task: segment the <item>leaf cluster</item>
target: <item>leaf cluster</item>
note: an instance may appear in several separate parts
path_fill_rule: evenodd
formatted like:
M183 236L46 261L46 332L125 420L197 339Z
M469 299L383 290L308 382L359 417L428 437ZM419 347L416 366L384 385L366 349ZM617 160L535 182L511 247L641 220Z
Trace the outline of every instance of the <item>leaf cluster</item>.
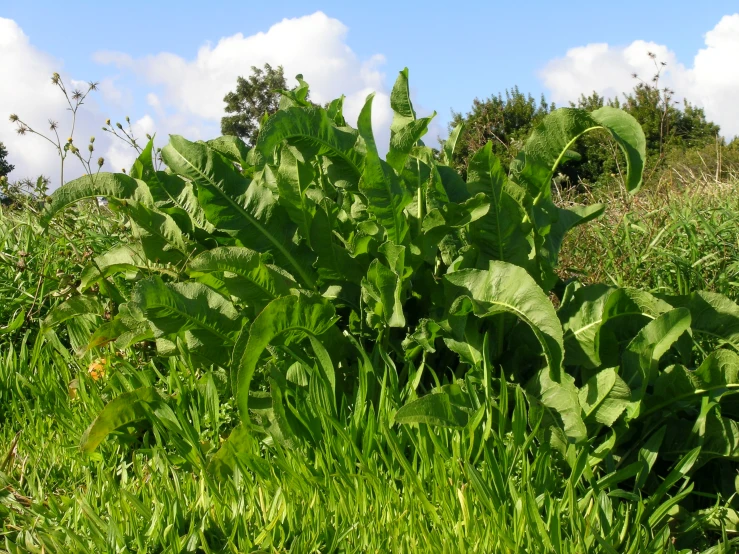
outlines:
M569 107L544 116L505 172L489 141L470 158L465 180L450 166L462 128L453 131L438 156L422 142L431 118L417 118L410 99L407 70L401 71L390 96L394 114L387 159L380 158L371 123L373 95L368 97L354 130L343 118L341 97L324 108L310 104L306 82L283 95L279 110L264 122L252 149L235 136L195 143L174 135L160 153L168 170L155 169L151 141L128 174L102 174L73 181L52 194L43 221L83 198L106 196L112 208L129 218L138 242L116 247L95 259L81 281L81 292L96 284L117 303L115 316L93 334L90 348L112 343L119 349L141 341L154 341L160 356L178 355L194 366L226 368L245 435L265 435L288 448L320 444L323 433L340 414L352 413L358 430L365 414L391 414L385 424L419 424L466 429L472 445L494 440L491 429L510 430L518 440L536 440L571 458L584 444L590 471L619 472L632 480L635 495L645 487L656 494L655 509L665 490L692 469L708 463L729 463L739 457L739 437L732 400L739 358L729 349L739 346L739 307L722 297L706 293L659 298L638 290L562 283L554 270L567 231L602 214L603 205L560 207L555 204L550 183L559 166L574 158L571 146L588 131L604 130L624 153L626 190L634 193L641 187L647 141L636 119L610 105L591 112ZM112 429L140 416L138 403L149 403L150 391L137 400L110 405L92 425L82 448L91 449ZM47 317L48 327L88 308L70 300ZM511 419L503 400L510 386L522 399ZM716 482L697 484L715 494ZM364 443L358 431L350 439L358 447ZM239 438L225 450L238 452Z

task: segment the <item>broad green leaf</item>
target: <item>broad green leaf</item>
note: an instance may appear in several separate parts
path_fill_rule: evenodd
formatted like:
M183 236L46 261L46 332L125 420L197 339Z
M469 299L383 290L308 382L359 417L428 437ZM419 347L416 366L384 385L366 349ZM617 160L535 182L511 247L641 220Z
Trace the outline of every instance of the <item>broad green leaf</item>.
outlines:
M568 440L577 443L587 438L587 431L583 420L578 391L571 376L565 373L561 374L561 382L557 382L552 379L546 368L538 372L526 385L525 390L532 407L540 405L547 419L542 421L540 428L544 430L551 426L560 430Z
M465 125L464 122L460 122L450 133L448 138L444 141L443 148L443 161L447 166L451 166L453 160L453 156L458 142Z
M403 310L402 298L403 276L397 271L397 267L389 268L378 259L374 259L371 263L366 276L362 281L362 299L366 306L367 321L370 327L404 327L406 322ZM404 262L400 263L401 272Z
M89 296L81 295L72 297L51 309L45 318L42 323L42 330L51 328L74 318L82 316L91 316L100 317L105 308L103 303L95 297Z
M646 325L629 344L623 355L620 375L629 387L636 392L635 400L641 399L644 390L657 376L658 364L663 355L667 352L683 333L690 329L691 321L690 312L684 308L677 308L661 315Z
M284 110L292 107L299 106L306 107L311 106L311 102L308 100L309 90L309 85L303 78L303 74L299 74L295 77L299 84L294 89L290 90L279 90L280 98L279 109Z
M462 428L467 424L470 409L467 395L463 393L458 384L444 385L438 390L406 404L397 411L394 418L396 423L403 424L423 423L434 426Z
M730 350L720 349L710 354L696 370L690 370L681 365L674 365L661 372L655 381L652 393L644 399L644 408L642 412L642 417L657 411L665 409L672 414L681 405L689 405L700 401L702 397L709 395L718 397L723 393L739 389L739 355Z
M363 172L364 162L363 148L358 142L359 137L356 131L347 127L337 127L324 109L317 107L293 107L275 112L262 127L257 139L256 148L269 160L273 159L276 148L285 141L289 144L296 147L308 158L326 156L336 165L335 170L355 186Z
M588 222L598 217L603 214L605 207L603 204L593 204L595 205L583 206L576 205L566 209L561 208L551 205L557 215L557 219L551 226L544 240L544 249L540 252L546 259L550 267L556 267L561 246L565 236L570 230L577 226Z
M622 110L609 107L603 107L591 113L575 108L563 108L553 111L535 128L511 167L512 180L526 186L533 197L549 198L551 194L551 179L558 165L563 162L577 139L586 132L598 129L607 129L626 157L627 171L625 181L626 189L634 194L641 186L643 169L646 157L646 139L639 123L629 114Z
M211 233L216 229L207 219L204 211L198 200L195 186L192 181L186 180L179 176L161 171L157 173L157 178L161 187L168 195L173 204L188 214L194 223L208 233Z
M84 269L80 279L80 291L86 290L101 279L123 272L138 272L140 268L154 268L147 259L140 244L132 243L134 244L123 244L114 247L95 258L95 263L88 266Z
M601 362L609 366L615 366L620 364L621 352L648 322L658 317L672 308L669 304L645 291L631 288L621 288L613 291L609 296L603 308L600 324L595 339Z
M279 202L285 209L291 220L297 225L302 236L310 241L310 230L312 218L315 212L315 200L308 195L310 186L314 179L313 168L296 149L286 146L281 149L279 165L275 174L277 187L279 192Z
M268 304L252 323L250 327L241 333L247 340L238 339L233 358L233 380L237 404L243 421L248 422L249 387L260 358L272 341L281 336L286 344L293 340L309 336L318 337L327 331L336 321L335 312L333 306L320 297L308 297L304 295L290 295L278 298Z
M169 197L159 181L153 158L154 152L153 139L150 139L134 163L129 173L129 176L139 181L145 182L156 206L169 199Z
M249 148L241 138L234 136L222 136L206 142L207 146L216 151L226 158L241 165L243 170L248 165L247 160L249 152Z
M343 107L345 96L343 95L330 102L326 110L329 118L337 127L344 127L347 125L343 115Z
M139 282L132 292L132 298L129 305L132 310L140 310L147 319L156 338L171 338L184 333L190 349L199 350L200 355L224 367L228 364L229 350L233 345L240 329L241 321L238 313L232 304L222 296L203 284L194 282L174 283L165 283L157 276Z
M407 220L403 210L410 200L408 192L402 185L392 167L380 159L377 150L372 129L371 116L371 110L374 94L370 94L359 116L358 123L359 133L366 143L367 151L363 172L359 185L359 190L367 198L367 209L387 231L388 239L398 245L403 244L409 230Z
M153 199L145 183L122 173L100 173L92 177L86 175L67 183L52 193L50 202L46 205L39 222L46 227L52 218L60 211L82 199L102 197L124 200L133 200L148 205L153 205Z
M598 331L603 320L603 310L614 288L598 284L589 286L576 288L572 285L568 286L557 314L562 323L564 334L565 357L564 361L565 365L581 365L591 369L600 365L599 347L598 340L599 336Z
M562 328L552 304L544 292L523 268L502 261L492 261L488 270L462 270L446 275L445 279L453 285L462 289L462 293L471 299L474 314L483 317L505 312L514 314L531 328L541 345L554 381L560 380L564 349ZM452 313L459 302L459 298L450 309Z
M288 294L291 288L298 286L288 275L276 268L264 263L261 253L242 247L220 247L202 253L191 260L188 266L188 270L191 276L196 278L201 275L212 273L227 273L223 278L225 286L232 295L242 300L259 311L275 298Z
M675 307L682 307L689 310L692 318L691 328L694 333L703 334L724 343L730 344L734 349L739 350L739 305L720 294L704 291L699 291L686 296L664 297L665 301Z
M347 281L351 283L358 283L363 277L362 269L368 267L352 258L348 250L337 240L336 231L339 226L338 219L339 210L335 203L329 198L323 198L316 209L310 228L310 241L312 249L317 255L317 265L319 276L325 281Z
M249 454L255 446L253 434L249 430L243 423L239 423L231 432L228 437L210 461L207 468L208 472L215 477L223 479L228 479L232 478L235 468L241 463L246 465L250 459Z
M488 142L486 146L475 154L469 164L467 187L471 194L482 192L486 194L490 201L490 207L486 215L470 225L470 240L479 248L484 260L500 260L524 267L529 266L533 255L534 240L531 223L525 208L511 193L514 185L510 184L502 168L500 160L492 154L492 143Z
M435 112L431 117L418 119L412 105L408 80L408 69L404 68L399 74L390 95L390 104L394 114L390 129L391 133L389 150L386 159L388 164L398 172L402 170L411 151L426 133L431 119L435 116Z
M195 182L197 187L198 199L209 221L218 228L238 238L243 245L261 252L270 251L290 269L308 287L313 288L314 284L310 269L298 260L293 253L290 226L285 224L284 218L276 215L276 204L270 190L255 181L250 181L237 172L230 162L204 144L192 143L178 136L172 136L169 144L162 150L162 155L169 168Z
M91 453L109 434L117 429L139 420L145 419L147 413L143 405L145 403L153 403L161 400L161 396L154 387L143 387L130 392L125 392L109 402L83 434L80 443L81 450L85 453Z
M583 411L585 422L595 421L601 424L611 427L627 407L631 396L631 392L627 385L618 375L615 368L608 368L600 371L590 379L579 392L579 398Z
M156 209L137 202L129 202L122 205L125 212L138 227L145 232L147 236L139 234L146 257L151 261L172 262L180 261L203 248L198 245L189 241L180 228L171 216Z
M119 313L110 321L105 323L96 329L86 346L86 350L98 347L102 347L113 342L117 350L122 350L132 345L145 340L149 340L154 338L154 334L150 326L147 321L137 317L129 311L127 304L121 304L119 307Z

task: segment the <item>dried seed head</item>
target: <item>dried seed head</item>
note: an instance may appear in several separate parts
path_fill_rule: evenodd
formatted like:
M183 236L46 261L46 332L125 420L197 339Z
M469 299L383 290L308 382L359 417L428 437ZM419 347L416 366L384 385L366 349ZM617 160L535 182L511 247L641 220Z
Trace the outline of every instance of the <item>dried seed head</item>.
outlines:
M102 167L104 163L104 159L103 157L99 157L97 161L98 167Z
M16 264L16 266L19 271L23 271L26 267L26 264L24 260L22 259L20 259Z
M47 121L49 122L50 130L54 131L55 130L58 128L58 122L50 119Z
M88 150L89 152L93 152L94 150L93 144L91 143L89 144L88 145Z
M126 174L126 170L127 169L123 168L121 169L122 173Z
M10 122L14 123L18 121L19 119L19 117L15 114L11 114L9 118L10 120Z
M152 140L150 139L152 138L150 134L146 133L148 134L145 135L148 140Z
M55 72L54 72L51 79L53 84L59 84L59 83L61 79L59 73Z
M95 138L93 135L90 139L90 143L94 143L95 142Z
M125 119L127 123L130 123L130 119L129 116L126 116Z

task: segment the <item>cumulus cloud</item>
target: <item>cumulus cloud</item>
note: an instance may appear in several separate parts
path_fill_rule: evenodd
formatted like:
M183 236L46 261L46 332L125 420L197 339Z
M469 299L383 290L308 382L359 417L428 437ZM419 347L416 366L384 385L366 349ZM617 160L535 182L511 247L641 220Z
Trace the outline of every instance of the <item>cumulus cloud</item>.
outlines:
M739 14L724 16L716 26L705 34L705 46L695 55L691 66L685 66L667 46L641 40L636 41L626 46L614 46L603 43L590 44L568 50L564 57L551 60L539 74L553 101L563 103L576 100L582 93L587 94L595 91L608 97L614 97L631 90L634 85L633 73L648 81L655 72L654 64L647 55L648 51L656 54L658 60L668 63L661 77L661 84L675 90L677 98L686 98L693 103L704 108L707 117L720 125L724 136L732 137L739 134L739 105L735 100L739 85L739 65L735 64L739 56Z
M76 142L86 142L88 134L98 134L95 156L102 154L106 160L105 170L119 170L130 165L136 156L133 150L99 130L108 113L131 112L133 133L141 140L146 133L158 135L158 144L165 143L168 133L182 134L193 140L212 138L219 135L225 94L234 88L237 76L249 76L252 66L283 65L289 84L295 75L302 73L311 86L311 99L321 104L345 93L345 115L351 123L355 122L367 95L376 92L373 108L373 122L380 148L388 143L391 116L383 56L379 54L361 60L347 44L348 27L318 11L310 16L282 20L263 32L248 36L238 34L220 39L215 45L206 42L190 59L166 52L135 58L124 52L98 52L93 55L104 71L116 73L100 79L99 91L90 98L78 113ZM49 78L57 70L66 82L76 82L61 70L60 60L34 47L30 39L13 20L0 18L0 105L17 114L38 131L47 131L49 117L60 120L60 129L68 129L70 121L65 100ZM8 146L10 162L17 166L10 179L46 174L52 177L52 187L58 186L58 159L52 146L38 136L17 136L14 125L0 121L0 140ZM80 176L82 170L77 160L67 160L65 179ZM130 88L121 83L131 84L131 76L138 84Z
M266 63L283 66L289 84L293 84L292 77L300 73L311 86L311 100L322 104L345 93L345 114L348 120L355 121L369 92L377 92L373 107L373 123L378 134L378 144L386 144L391 116L385 75L382 69L385 59L380 53L362 61L347 44L348 29L343 23L320 12L311 15L280 21L265 31L247 37L240 33L220 39L215 45L205 43L191 60L166 52L135 59L126 53L105 51L96 53L94 59L100 63L114 65L118 70L132 72L156 89L148 94L147 102L157 113L157 126L160 132L178 132L195 123L207 134L218 134L220 118L224 115L223 97L235 87L237 77L250 75L252 66L261 67Z

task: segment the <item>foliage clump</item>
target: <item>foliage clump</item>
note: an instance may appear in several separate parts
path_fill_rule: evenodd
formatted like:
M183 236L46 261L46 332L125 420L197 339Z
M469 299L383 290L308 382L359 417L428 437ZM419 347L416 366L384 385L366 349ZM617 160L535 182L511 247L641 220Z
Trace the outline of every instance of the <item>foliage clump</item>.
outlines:
M624 192L634 195L642 185L648 145L638 121L616 107L558 109L543 116L505 168L489 141L469 156L465 179L452 166L463 126L455 128L438 153L422 143L431 118L418 118L409 99L408 71L401 71L391 93L393 117L388 155L380 158L371 123L373 95L368 97L354 129L343 117L343 97L321 107L309 102L306 82L280 96L279 110L263 121L252 147L233 135L201 143L173 135L159 155L167 170L158 168L151 139L129 172L87 175L52 193L40 221L50 226L67 207L86 199L106 196L109 208L128 221L134 241L123 241L89 261L72 296L51 310L43 321L43 334L58 345L58 330L81 317L97 324L90 336L70 335L69 342L82 356L123 351L141 343L154 346L152 365L164 379L139 376L103 408L81 437L81 451L93 455L113 430L143 429L144 445L168 436L179 460L213 482L238 483L244 471L266 480L277 466L282 478L297 459L310 458L304 469L312 488L351 467L394 482L399 474L424 532L444 534L448 503L442 501L447 482L454 488L465 530L473 526L470 509L497 522L493 534L479 539L492 550L573 551L660 551L688 546L735 521L734 482L713 477L731 473L739 456L739 428L732 394L739 385L739 307L719 294L654 295L639 289L562 280L556 268L567 232L602 215L604 205L558 205L551 183L559 168L578 160L572 146L593 129L607 134L621 153ZM212 396L233 410L228 440L199 440L199 393L179 394L181 366L210 378L200 384ZM522 532L512 515L525 507L527 525ZM289 520L287 542L305 540Z

